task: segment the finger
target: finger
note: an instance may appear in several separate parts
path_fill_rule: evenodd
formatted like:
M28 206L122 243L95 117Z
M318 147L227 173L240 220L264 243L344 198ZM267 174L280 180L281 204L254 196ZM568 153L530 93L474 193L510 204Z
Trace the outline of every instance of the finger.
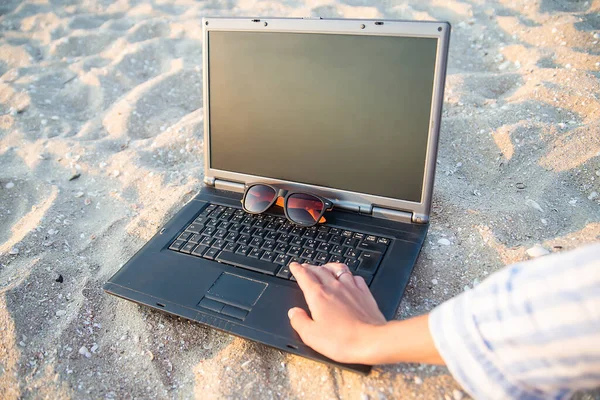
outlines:
M311 333L314 322L308 315L305 310L297 307L293 307L288 311L288 315L292 328L297 332L304 343L308 345L308 342L312 341Z
M354 281L353 276L349 269L345 264L341 263L327 263L321 267L329 270L334 277L338 276L337 280L341 282L346 285L355 286L355 282ZM347 273L342 273L344 274L338 275L341 271L347 271Z
M292 262L290 265L290 270L295 278L298 284L306 297L310 297L312 293L316 290L321 283L317 276L316 276L307 268L300 264L296 262Z
M318 266L307 264L305 264L308 269L320 280L321 284L328 286L332 285L336 280L335 276L327 269L322 266Z
M370 291L363 277L359 276L353 276L354 281L357 287L360 290L366 294L370 294Z
M379 311L379 308L363 277L359 276L354 276L355 283L359 290L364 294L363 299L369 307L375 308Z

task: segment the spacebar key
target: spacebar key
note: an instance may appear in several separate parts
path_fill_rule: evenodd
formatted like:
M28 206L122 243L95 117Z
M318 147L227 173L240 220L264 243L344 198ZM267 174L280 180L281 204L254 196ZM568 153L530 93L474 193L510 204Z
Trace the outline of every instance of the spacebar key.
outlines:
M229 252L222 252L214 259L224 263L233 265L238 267L260 272L271 275L275 275L280 266L280 265L252 258L245 257L245 256Z

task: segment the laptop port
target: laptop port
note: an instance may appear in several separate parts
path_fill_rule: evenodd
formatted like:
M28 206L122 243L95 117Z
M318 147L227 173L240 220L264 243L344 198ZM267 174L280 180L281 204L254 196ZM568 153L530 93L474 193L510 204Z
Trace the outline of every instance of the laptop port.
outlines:
M157 306L165 308L163 307L167 307L163 304L161 303L156 303Z

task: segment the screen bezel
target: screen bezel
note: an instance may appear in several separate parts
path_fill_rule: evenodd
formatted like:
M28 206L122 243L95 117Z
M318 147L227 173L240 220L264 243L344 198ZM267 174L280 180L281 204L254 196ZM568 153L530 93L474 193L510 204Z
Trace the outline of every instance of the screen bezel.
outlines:
M216 179L239 183L241 188L248 183L262 182L277 185L283 188L312 192L332 200L335 206L354 210L369 211L375 206L413 213L414 220L428 221L430 212L443 98L450 25L445 22L373 20L356 20L283 18L204 18L202 22L203 32L203 66L205 182L213 185ZM421 197L421 201L417 202L318 186L314 185L211 168L210 151L210 97L208 61L210 52L208 37L210 31L234 31L339 34L420 37L437 39L437 47L428 137Z

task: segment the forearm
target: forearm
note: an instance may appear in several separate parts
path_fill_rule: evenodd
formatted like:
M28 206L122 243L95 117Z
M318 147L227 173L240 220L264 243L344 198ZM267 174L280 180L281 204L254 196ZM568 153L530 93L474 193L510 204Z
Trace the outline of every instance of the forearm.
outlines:
M400 321L391 321L383 325L372 327L370 335L364 335L368 338L368 342L363 346L361 358L364 358L364 363L373 365L377 364L410 363L445 364L434 344L429 328L429 319L427 314L422 316Z

